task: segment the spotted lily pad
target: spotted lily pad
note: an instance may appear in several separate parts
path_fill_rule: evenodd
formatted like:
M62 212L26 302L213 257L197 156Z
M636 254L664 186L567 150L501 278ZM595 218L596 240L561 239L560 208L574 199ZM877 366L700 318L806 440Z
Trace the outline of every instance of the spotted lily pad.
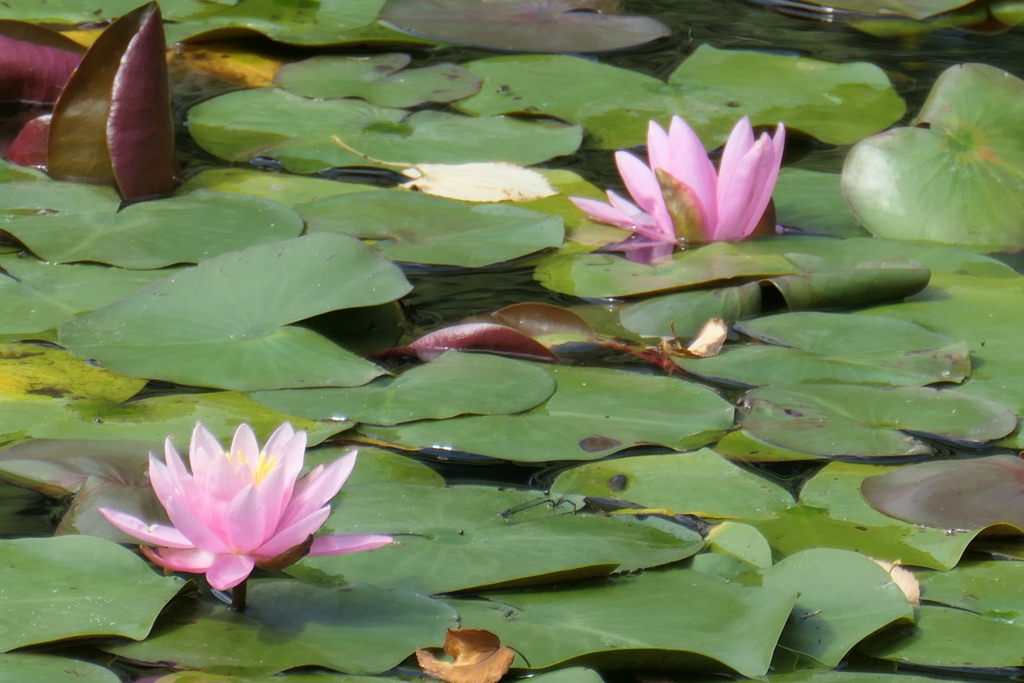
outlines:
M653 18L618 15L622 3L617 0L493 0L482 6L477 0L389 0L380 15L383 20L412 34L425 36L439 41L497 49L533 52L599 52L632 47L670 35L672 29Z
M352 238L334 234L318 234L254 247L211 259L196 267L153 284L120 301L61 326L60 342L82 357L98 359L108 368L130 376L164 379L185 384L247 390L310 386L359 386L385 371L324 339L313 331L288 324L332 310L378 305L401 297L411 288L398 268Z
M289 209L269 200L200 190L183 196L134 204L120 210L120 199L111 188L73 183L28 183L0 184L0 217L5 231L13 235L43 260L61 263L80 261L100 262L130 268L152 269L179 263L194 263L249 246L298 236L302 230L302 219Z
M306 559L286 570L290 574L316 583L372 580L381 587L403 587L426 593L446 593L472 588L533 586L606 575L614 571L630 571L676 562L697 553L705 544L696 533L680 525L620 516L615 518L574 513L574 505L531 491L502 490L480 486L445 487L396 484L371 484L347 487L332 503L332 515L324 525L330 533L384 533L394 536L399 542L369 553Z
M311 173L335 166L364 165L368 162L336 145L330 138L337 136L349 146L370 157L396 163L459 163L502 160L527 166L576 151L582 138L582 128L549 122L529 121L502 116L474 118L429 109L410 114L404 110L380 107L355 99L311 100L272 87L235 92L208 100L189 111L189 130L196 142L213 154L231 161L247 161L257 156L275 158L293 173Z
M107 370L88 364L63 350L28 344L0 344L0 395L6 399L27 400L44 400L51 397L68 398L82 398L117 403L129 399L145 386L146 381L118 375Z
M588 144L607 150L643 144L649 118L667 125L672 115L682 115L712 149L724 142L739 116L748 115L754 124L773 125L784 120L787 126L834 144L848 144L887 127L902 117L906 104L896 95L883 71L870 63L835 64L810 59L748 51L719 50L703 44L672 73L667 84L653 77L575 57L554 55L489 57L465 65L484 80L479 94L455 104L458 109L479 115L519 112L550 115L584 126L591 138Z
M991 250L1024 249L1024 146L1018 133L1024 122L1016 103L1024 96L1024 81L996 68L981 63L952 66L941 75L913 124L917 127L894 129L858 143L848 155L843 172L843 190L857 218L875 235L894 239L925 240L982 247Z
M449 102L473 95L480 89L480 79L465 68L452 64L437 64L422 68L406 69L411 60L408 54L388 53L369 56L320 56L282 66L274 76L275 85L288 91L309 98L359 97L379 106L401 108L414 106L428 102Z
M941 382L961 382L971 374L970 345L911 323L890 318L809 312L798 312L765 317L736 324L735 330L766 344L750 344L728 347L719 355L706 359L680 359L676 362L688 371L698 375L750 386L812 382L838 382L898 386L919 386Z
M745 396L739 415L739 423L745 434L758 441L819 457L889 457L930 455L933 447L913 435L924 435L966 445L981 445L1001 438L1016 429L1018 419L1010 410L998 403L959 392L915 387L875 387L859 385L807 385L769 386L753 390Z
M593 460L636 445L660 444L680 450L702 446L712 441L732 425L733 406L707 388L677 379L609 369L573 367L549 367L557 385L555 394L543 405L529 412L505 416L469 416L440 421L425 421L392 427L360 426L360 433L377 441L412 448L437 448L460 451L521 462L542 462L560 460Z
M391 425L423 419L444 419L465 414L510 414L528 410L546 401L555 390L555 380L543 368L525 362L484 354L472 354L449 351L431 362L411 369L394 378L385 378L363 386L349 389L339 388L291 390L251 393L251 398L276 410L310 419L339 419L383 425Z

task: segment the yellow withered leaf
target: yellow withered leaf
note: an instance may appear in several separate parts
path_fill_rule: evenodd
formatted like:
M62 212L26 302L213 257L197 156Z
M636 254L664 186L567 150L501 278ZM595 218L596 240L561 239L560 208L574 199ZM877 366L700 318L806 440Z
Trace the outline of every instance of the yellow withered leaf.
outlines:
M874 562L884 569L904 594L910 604L915 606L920 604L920 585L913 573L902 566L899 561L892 563L874 558L870 558Z
M452 165L442 164L419 164L403 169L402 174L412 179L401 186L437 196L466 201L482 202L527 201L549 197L558 194L545 177L536 171L506 162L482 162Z
M705 323L694 340L686 347L686 351L695 357L704 358L716 356L721 350L728 334L728 327L722 318L712 318Z
M491 632L483 630L461 628L448 630L445 638L444 651L453 658L452 662L438 660L432 653L426 650L416 650L416 656L421 669L429 676L441 679L449 683L497 683L508 670L515 656L510 648L501 646L499 638Z

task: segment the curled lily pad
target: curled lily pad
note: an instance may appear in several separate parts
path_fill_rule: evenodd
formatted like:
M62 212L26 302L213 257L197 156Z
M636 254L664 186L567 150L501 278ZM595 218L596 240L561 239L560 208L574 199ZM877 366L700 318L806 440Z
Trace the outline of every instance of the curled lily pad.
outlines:
M532 52L597 52L622 49L646 43L670 35L671 29L656 19L616 14L621 7L619 0L495 0L482 4L476 0L389 0L381 13L381 19L408 32L446 42L498 49Z
M735 287L681 292L648 299L624 306L620 312L620 320L624 327L645 337L665 337L674 333L686 338L696 335L708 319L717 318L732 322L756 315L760 312L762 301L760 286L756 283L749 283Z
M0 19L0 43L3 55L0 59L0 100L7 102L19 102L29 104L45 104L55 102L71 74L80 61L84 49L63 35L49 29L31 24Z
M914 523L945 529L972 530L1006 523L1024 531L1024 514L1018 502L1024 490L1024 460L1016 456L998 455L983 458L914 464L864 480L862 487L863 495L873 507L893 517Z
M843 171L843 191L858 219L875 235L894 239L927 240L999 250L1024 248L1024 146L1018 133L1024 123L1024 118L1016 104L1024 94L1024 81L994 67L981 64L964 64L951 67L940 76L911 128L897 128L859 142L848 155Z
M471 354L449 351L431 362L407 371L394 378L385 378L360 387L348 389L341 388L290 390L254 393L249 396L258 402L288 414L314 419L339 419L383 425L391 425L423 419L444 419L463 414L509 414L528 410L544 402L556 390L553 378L541 368L524 362L486 354Z
M304 230L301 217L289 209L269 200L200 190L186 195L131 205L120 210L120 200L111 188L75 183L29 183L8 183L0 200L0 216L4 230L14 236L42 259L59 263L82 261L100 262L130 268L151 269L181 263L194 263L256 244L271 242L298 236Z
M480 89L480 79L465 68L452 64L438 64L416 69L405 69L412 59L406 54L391 53L371 56L321 56L285 65L278 69L274 77L275 85L296 94L312 98L359 97L379 106L401 108L414 106L428 102L449 102L473 95Z
M522 358L553 362L558 362L559 357L540 342L512 327L490 322L472 322L442 328L421 337L407 346L389 350L388 355L404 354L415 355L425 361L431 361L450 350L476 350Z
M918 434L968 445L980 445L999 439L1016 429L1018 419L1010 410L998 403L959 392L915 387L876 387L857 385L807 385L768 386L753 390L745 396L739 415L739 423L745 434L761 442L820 457L893 457L932 454L933 448L913 435Z
M274 88L239 91L208 100L189 111L189 130L196 142L212 153L230 161L245 161L261 155L278 159L288 170L298 173L311 173L335 166L366 165L366 160L331 142L334 135L365 156L404 164L503 161L528 165L575 152L582 139L582 128L550 122L524 120L502 116L477 118L430 110L410 114L404 110L379 107L357 99L311 100Z
M406 262L469 267L478 267L514 259L539 250L561 246L564 234L561 218L508 205L474 205L421 193L397 191L369 192L341 195L297 206L296 211L306 220L309 233L338 232L369 241L373 248L389 259Z
M751 344L729 347L717 356L707 359L680 359L676 362L688 371L698 375L753 386L787 383L816 382L840 382L898 386L919 386L940 382L961 382L971 374L970 345L911 323L891 318L810 312L798 312L765 317L736 324L736 330L766 344Z

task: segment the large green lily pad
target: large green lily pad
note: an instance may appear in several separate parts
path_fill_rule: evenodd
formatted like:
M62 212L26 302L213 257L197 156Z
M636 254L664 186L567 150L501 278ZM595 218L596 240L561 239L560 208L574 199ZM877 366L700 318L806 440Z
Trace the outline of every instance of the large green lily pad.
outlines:
M318 234L254 247L224 255L153 284L120 301L61 326L60 342L82 357L95 358L111 369L130 376L164 379L185 384L247 390L311 386L354 386L364 384L384 371L309 330L287 324L337 309L371 306L394 300L411 289L400 270L354 239L334 234Z
M840 174L826 173L796 168L782 168L773 193L777 223L790 228L797 228L806 233L827 235L844 238L863 237L869 234L852 213L842 193Z
M27 183L0 184L0 217L5 231L12 234L43 260L62 263L80 261L100 262L128 268L151 269L181 263L194 263L256 244L277 241L300 235L303 228L301 218L291 210L266 199L210 192L203 190L172 198L133 204L119 210L121 200L112 188L72 183Z
M488 595L488 601L451 600L465 626L490 630L517 651L519 666L529 662L529 668L545 668L564 663L576 663L605 668L646 667L699 669L727 667L752 678L766 673L775 645L795 601L795 593L744 586L715 579L688 569L669 569L557 590Z
M392 163L453 163L504 161L527 165L575 152L581 141L582 131L579 127L540 121L528 121L504 116L476 118L429 110L409 114L406 110L385 108L354 99L311 100L272 87L231 93L206 101L189 111L189 129L193 139L210 152L229 161L247 161L257 156L275 158L293 173L311 173L335 166L365 165L369 162L337 146L331 138L336 135L349 146L370 157Z
M770 519L795 503L791 494L781 487L728 461L708 448L692 453L635 456L583 465L562 472L551 486L552 495L575 494L595 498L619 499L650 509L664 510L666 514L688 514L721 519Z
M1024 614L1024 585L1019 580L1021 565L1013 561L976 561L962 564L949 572L920 572L917 576L920 582L923 600L973 612L984 616L1007 620L1013 620Z
M892 467L833 461L811 478L800 491L800 505L780 512L776 519L752 522L765 534L775 551L782 555L790 555L809 548L826 547L853 550L887 561L944 570L954 567L978 532L954 532L907 523L884 515L870 506L861 495L860 488L865 478L896 469Z
M854 646L868 636L898 621L914 621L914 611L901 590L886 571L866 556L855 552L826 548L814 548L797 553L784 559L764 572L763 587L785 593L796 591L799 595L792 616L779 641L780 647L805 655L829 667L835 667Z
M733 406L709 389L681 380L610 369L574 367L553 367L548 369L557 383L555 394L543 405L529 412L506 416L470 416L441 421L425 421L392 427L360 426L360 433L380 441L410 448L435 448L460 451L521 462L543 462L561 460L594 460L633 446L658 444L681 450L702 446L714 440L732 426Z
M289 419L295 428L308 431L310 445L318 444L328 437L351 426L345 423L321 423L293 418L264 407L235 392L210 392L192 394L156 396L120 404L82 400L53 399L32 401L0 400L0 447L32 439L128 439L160 444L169 435L180 450L187 450L196 421L200 421L227 446L240 422L249 423L263 441L283 422Z
M502 490L483 486L444 487L397 484L370 484L346 486L335 500L323 531L331 533L386 533L395 537L398 543L366 553L306 559L286 570L289 574L321 584L328 580L343 586L348 581L372 581L381 587L402 587L425 593L444 593L484 587L515 587L539 585L606 575L614 571L630 571L671 563L692 556L705 545L699 536L683 526L623 517L614 518L574 513L574 505L531 491Z
M6 676L21 683L120 683L120 677L111 670L98 665L63 657L40 654L31 654L9 653L0 656L0 667Z
M498 356L449 351L429 363L411 369L394 378L384 378L360 387L255 392L249 396L258 402L285 413L313 419L339 419L383 425L391 425L423 419L444 419L465 414L510 414L528 410L546 401L555 390L555 382L549 373L537 365Z
M185 584L180 578L158 576L133 552L103 539L80 536L0 540L4 561L0 567L0 651L5 652L19 647L79 637L116 635L137 640L145 638L162 608Z
M719 50L703 44L672 73L667 84L652 77L575 57L553 55L492 57L471 62L465 66L484 80L479 94L455 104L456 108L482 116L513 112L542 113L583 125L592 138L588 144L607 150L643 144L649 118L667 125L672 115L682 115L711 149L724 142L738 118L747 114L755 125L773 125L784 120L786 125L833 144L849 144L891 125L902 116L906 108L879 67L866 63L835 64L810 59L748 51Z
M267 675L298 666L313 665L356 674L377 674L395 667L415 650L442 642L447 628L456 626L456 611L441 602L410 591L385 589L356 584L340 588L325 588L285 579L250 580L248 586L248 608L244 616L218 603L183 599L175 602L149 638L140 643L105 645L104 650L141 662L170 663L177 669L196 669L215 674Z
M396 261L469 267L480 267L514 259L539 250L561 246L564 234L562 218L503 204L476 205L417 192L396 190L392 191L341 195L297 206L296 211L306 220L309 233L336 232L367 240L381 255Z
M980 445L997 440L1011 433L1017 427L1017 417L1006 407L995 402L959 392L915 387L875 387L859 385L807 385L769 386L753 390L745 396L739 415L739 424L747 436L767 444L820 457L892 457L930 454L934 452L931 446L913 435L922 435L968 445Z
M267 198L290 207L338 195L356 192L375 191L381 189L371 185L341 182L319 178L308 177L238 168L212 168L200 172L181 185L180 192L187 193L201 188L219 192L251 195Z
M997 68L981 64L951 66L940 76L914 123L917 127L894 129L858 143L848 155L843 172L843 190L858 219L875 235L897 239L926 240L983 247L991 251L1024 248L1024 144L1018 133L1024 125L1024 118L1017 104L1024 95L1024 82Z
M677 359L677 363L689 372L702 376L752 386L814 382L838 382L898 386L918 386L941 382L961 382L971 374L970 345L911 323L890 318L813 312L797 312L765 317L736 324L735 330L767 344L750 344L727 347L720 355L706 359Z
M410 107L429 102L449 102L473 95L480 89L480 79L465 68L452 64L436 64L423 68L405 69L412 59L408 54L387 53L367 56L320 56L282 66L276 72L274 78L275 85L296 94L311 98L359 97L379 106L401 108Z

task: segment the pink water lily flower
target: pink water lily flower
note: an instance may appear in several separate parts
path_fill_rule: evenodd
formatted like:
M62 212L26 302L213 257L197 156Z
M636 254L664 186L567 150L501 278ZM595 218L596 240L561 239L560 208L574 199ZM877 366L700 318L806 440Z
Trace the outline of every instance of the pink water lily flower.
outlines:
M699 138L684 120L674 116L668 134L654 120L649 123L647 142L649 166L628 152L618 151L615 156L620 175L635 204L608 190L608 204L589 199L570 197L574 204L595 220L632 231L641 238L640 243L678 244L682 241L691 242L739 241L749 236L761 220L768 207L780 168L785 140L785 127L779 123L774 136L764 134L756 141L749 119L744 116L735 126L725 146L717 173Z
M356 464L356 452L351 452L326 467L318 465L297 481L303 465L307 434L286 423L277 429L261 451L251 427L243 423L236 431L230 450L225 453L213 435L198 422L192 436L189 454L191 474L168 438L165 445L166 464L150 454L149 476L155 492L173 525L151 524L120 511L102 507L98 510L117 528L147 544L141 549L153 562L171 570L205 574L211 586L222 591L244 582L255 566L284 567L302 557L341 554L377 548L392 542L391 537L379 535L358 535L311 537L331 513L328 501L336 495Z

